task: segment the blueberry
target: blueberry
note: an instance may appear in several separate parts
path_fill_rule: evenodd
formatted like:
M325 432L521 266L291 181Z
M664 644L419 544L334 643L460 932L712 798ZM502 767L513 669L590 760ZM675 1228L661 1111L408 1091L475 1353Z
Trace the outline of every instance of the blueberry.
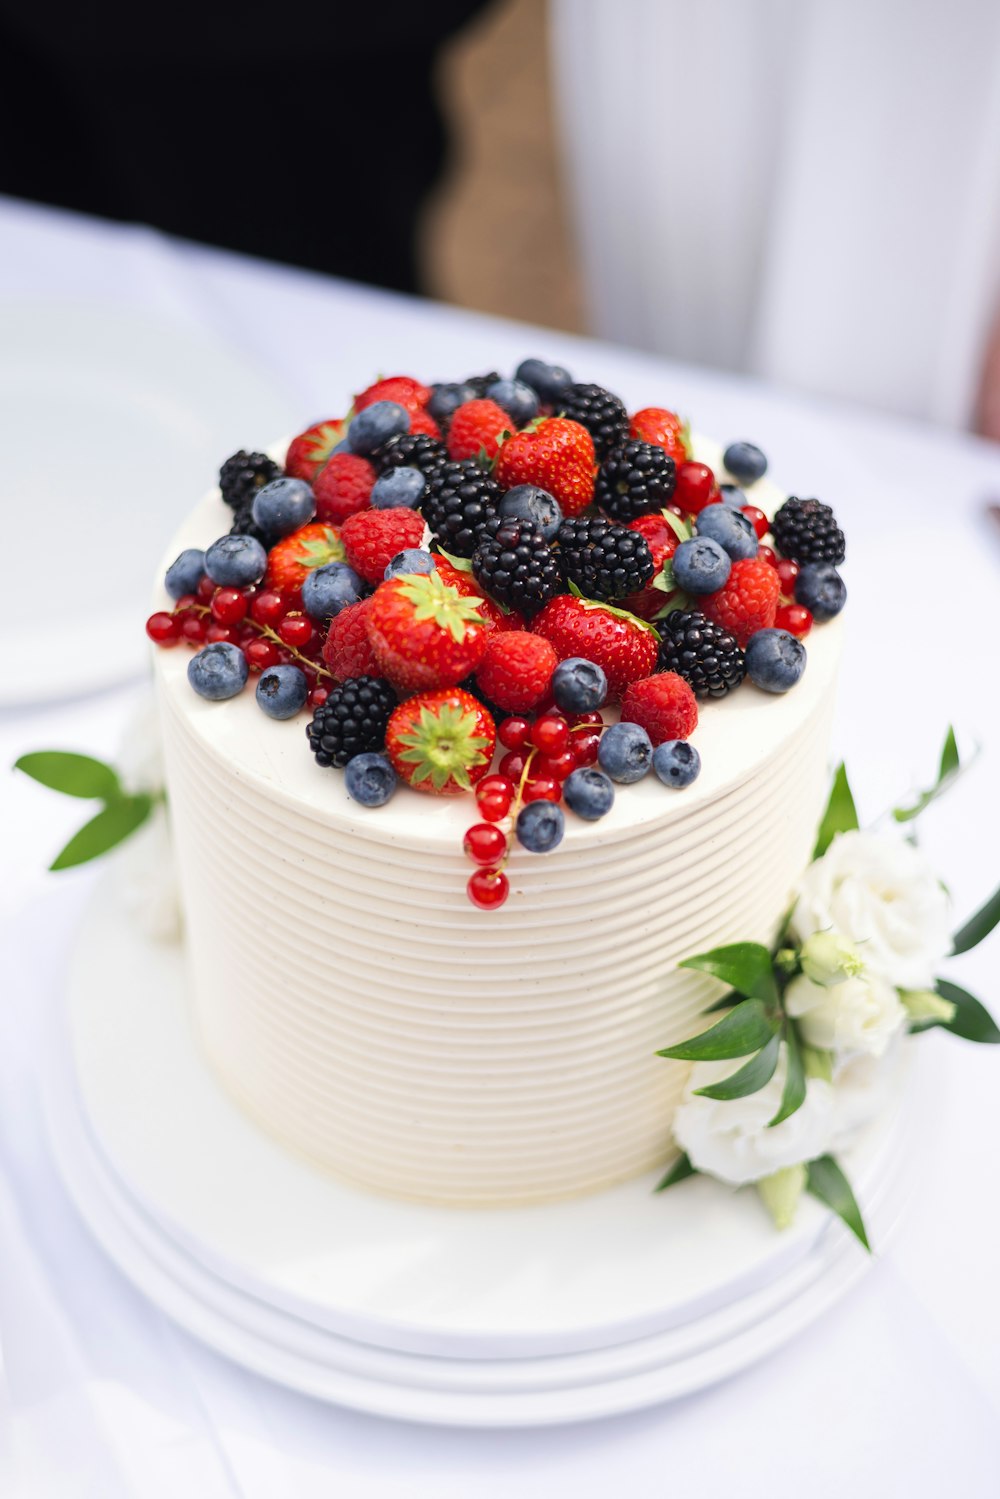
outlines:
M614 787L607 774L592 767L583 767L572 771L563 784L563 797L569 808L584 820L597 821L609 811L614 801Z
M488 387L485 396L501 407L511 418L515 425L522 426L537 416L539 408L539 399L535 389L518 379L501 379Z
M374 752L363 752L354 756L348 763L345 770L345 785L349 796L366 807L376 807L385 804L395 791L397 784L397 775L385 754Z
M189 593L194 593L204 573L205 554L201 549L189 548L183 551L169 567L165 575L165 587L170 596L176 600Z
M564 834L565 819L561 807L544 799L526 804L518 814L515 827L515 833L518 840L527 851L534 853L547 853L559 844Z
M245 587L260 581L266 569L267 555L261 543L254 538L246 535L231 534L222 537L210 546L205 555L205 572L215 584L222 586Z
M733 561L755 557L758 551L758 542L755 530L749 519L738 509L723 503L714 503L705 507L696 517L695 528L698 535L709 537L717 542Z
M280 477L261 487L254 497L252 511L254 523L274 541L290 534L309 522L315 514L315 502L311 485L303 480L290 477Z
M350 605L358 602L365 592L364 582L348 564L341 562L332 562L310 571L303 582L301 589L303 606L310 617L318 622L325 622Z
M795 598L797 602L810 610L817 622L824 622L833 618L843 609L847 595L846 587L835 566L829 562L807 563L801 567L795 582Z
M501 517L532 521L540 527L546 540L553 541L563 520L563 512L558 502L548 491L531 484L520 484L507 491L501 499L499 508Z
M431 416L440 424L447 424L458 407L476 398L476 388L468 383L439 383L432 387L432 393L427 408Z
M749 503L747 496L741 488L732 484L719 484L720 503L738 509Z
M549 364L537 358L530 358L521 362L515 373L515 379L531 387L538 395L541 401L550 405L557 403L559 397L564 394L572 383L572 377L564 368Z
M552 675L551 688L557 706L565 713L580 713L593 711L602 707L607 697L608 685L605 672L600 666L584 658L566 658L557 665Z
M302 670L292 665L280 665L267 669L260 675L256 690L256 698L259 705L266 714L273 719L284 720L295 716L305 704L309 689L306 678Z
M745 663L748 676L757 687L772 693L783 693L795 685L805 670L807 654L803 643L784 629L766 628L758 631L751 637L745 651Z
M664 784L675 789L682 789L692 783L698 776L701 766L700 756L697 750L685 740L667 740L658 745L653 754L653 768L655 773Z
M401 551L394 556L387 565L384 574L386 580L401 574L430 574L436 571L435 559L429 551L415 548L409 548Z
M417 508L426 489L426 478L420 470L407 466L400 466L389 470L377 479L371 490L370 503L372 507L378 509L401 508Z
M738 441L729 445L724 452L723 459L724 466L729 473L742 484L753 484L765 474L768 464L766 456L759 447L746 441Z
M227 642L217 642L207 646L190 659L187 670L188 680L196 692L204 698L215 701L225 700L238 694L246 683L248 672L248 664L242 651L234 644Z
M638 725L630 722L621 722L606 729L602 734L598 754L599 765L613 780L622 784L631 784L645 776L651 766L653 750L648 733Z
M350 451L363 455L368 455L392 437L409 431L410 415L400 404L389 401L379 401L363 409L352 420L348 431L347 440Z
M673 573L678 587L688 593L697 595L711 593L722 587L728 579L732 565L730 557L717 541L709 537L696 536L679 543L673 557Z

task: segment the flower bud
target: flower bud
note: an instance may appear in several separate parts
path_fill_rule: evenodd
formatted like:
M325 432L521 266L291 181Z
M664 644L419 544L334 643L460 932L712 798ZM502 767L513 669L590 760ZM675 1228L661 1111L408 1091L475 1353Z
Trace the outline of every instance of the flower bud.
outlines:
M759 1195L770 1213L778 1230L789 1227L793 1221L799 1199L805 1186L807 1175L806 1165L799 1163L786 1167L758 1180L756 1184Z
M956 1005L931 990L917 990L915 991L900 991L900 998L911 1022L933 1020L948 1024L953 1020L956 1013Z
M802 969L811 981L823 987L831 987L862 973L864 965L854 944L832 931L821 931L811 935L802 946L800 957Z

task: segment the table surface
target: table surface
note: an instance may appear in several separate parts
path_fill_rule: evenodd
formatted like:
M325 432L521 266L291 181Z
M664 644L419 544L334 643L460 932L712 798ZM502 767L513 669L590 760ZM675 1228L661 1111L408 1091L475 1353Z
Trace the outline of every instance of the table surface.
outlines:
M0 1000L0 1493L23 1496L247 1496L508 1495L700 1494L787 1495L994 1494L1000 1447L1000 1306L993 1269L1000 1225L994 1145L1000 1123L1000 1055L932 1033L941 1084L928 1148L905 1222L856 1292L806 1334L761 1365L699 1396L626 1418L525 1434L420 1429L332 1409L272 1386L205 1350L143 1301L105 1259L76 1218L48 1161L37 1104L35 1061L93 875L88 869L47 877L44 866L80 820L80 808L10 775L0 777L0 909L4 978ZM847 760L866 821L931 777L947 723L978 758L944 804L926 814L921 839L949 882L959 921L991 891L1000 873L1000 716L994 634L1000 583L1000 531L984 518L985 501L1000 497L1000 447L583 340L176 243L145 229L111 226L0 199L0 300L80 298L206 333L270 375L282 418L289 404L307 421L342 412L352 391L380 371L450 378L540 354L619 391L629 404L671 404L718 438L750 437L768 452L778 485L832 502L849 538L847 642L834 747ZM97 695L0 713L0 766L28 749L65 746L112 757L141 683ZM1000 1011L997 938L956 962L951 972ZM196 496L179 494L174 512L146 516L166 536ZM277 432L252 431L245 445L263 446Z

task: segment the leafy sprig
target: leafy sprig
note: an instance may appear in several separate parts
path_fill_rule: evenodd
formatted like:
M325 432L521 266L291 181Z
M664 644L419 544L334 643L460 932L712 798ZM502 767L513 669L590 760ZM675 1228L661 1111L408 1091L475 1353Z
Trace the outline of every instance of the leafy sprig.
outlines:
M48 788L73 797L102 803L101 809L73 835L51 863L50 870L56 871L80 865L102 855L128 838L148 819L163 794L127 793L113 767L89 756L63 751L41 751L20 756L14 767Z

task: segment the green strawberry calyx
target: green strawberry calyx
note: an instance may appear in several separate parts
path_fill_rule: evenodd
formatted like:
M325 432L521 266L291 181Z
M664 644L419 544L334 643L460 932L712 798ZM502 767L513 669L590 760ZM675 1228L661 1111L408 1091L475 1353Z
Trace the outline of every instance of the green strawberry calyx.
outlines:
M461 594L457 588L446 582L437 571L430 574L403 574L398 576L396 592L412 606L414 623L430 621L448 632L456 643L462 644L471 625L483 626L482 600Z
M487 764L490 739L478 732L480 725L479 714L456 703L421 705L418 718L410 729L397 735L398 744L404 747L397 753L397 758L412 770L408 778L413 786L429 780L435 791L440 791L452 780L465 790L473 789L469 770Z
M338 530L325 526L323 536L301 541L298 546L296 559L301 565L310 570L335 562L345 561L345 552Z

